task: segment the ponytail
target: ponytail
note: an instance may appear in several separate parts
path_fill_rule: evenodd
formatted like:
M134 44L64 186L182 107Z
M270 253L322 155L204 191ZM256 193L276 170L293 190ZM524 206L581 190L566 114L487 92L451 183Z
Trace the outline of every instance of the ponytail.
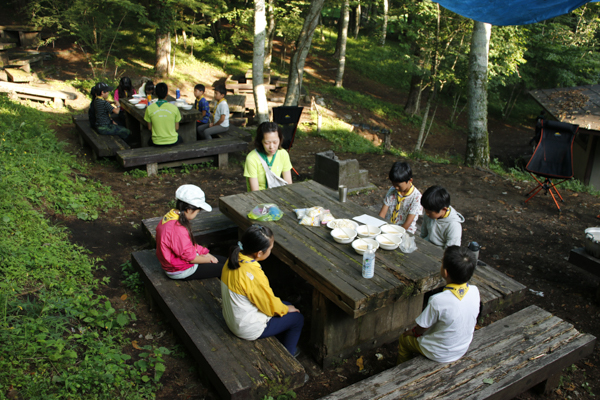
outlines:
M255 224L251 226L244 232L240 241L243 248L242 250L238 245L231 247L227 265L229 269L234 270L240 268L239 259L239 255L240 251L244 255L249 256L257 253L260 251L266 252L269 247L274 236L272 230L267 227Z
M179 216L179 221L178 219L179 224L187 229L190 239L193 245L196 245L197 243L192 232L191 225L190 221L185 217L185 211L189 210L194 211L199 209L199 208L180 200L177 200L176 205L176 210L180 211Z

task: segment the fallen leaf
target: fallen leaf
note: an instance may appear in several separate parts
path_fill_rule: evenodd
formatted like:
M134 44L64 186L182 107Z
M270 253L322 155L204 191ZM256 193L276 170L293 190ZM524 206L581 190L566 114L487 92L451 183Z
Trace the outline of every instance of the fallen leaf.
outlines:
M508 277L514 278L514 275L509 274L505 272L505 275L510 276Z
M132 341L132 345L135 349L140 350L142 350L142 348L138 346L138 342L136 341Z
M494 380L490 378L486 378L488 379L483 379L483 383L488 384L493 384L494 382Z
M363 358L361 355L361 357L357 359L356 364L359 368L359 371L362 371L364 368Z
M596 366L592 363L588 361L584 362L584 364L590 367L594 367Z
M559 389L558 389L555 391L557 395L561 396L562 395L562 391Z
M126 300L128 296L126 295L128 294L124 294L119 298L124 301L125 300Z

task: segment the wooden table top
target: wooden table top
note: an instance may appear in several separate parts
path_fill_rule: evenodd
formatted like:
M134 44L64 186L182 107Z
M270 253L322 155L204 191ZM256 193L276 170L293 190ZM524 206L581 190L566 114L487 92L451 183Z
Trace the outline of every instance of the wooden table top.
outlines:
M399 250L389 251L379 249L376 253L375 276L371 279L362 278L362 256L357 254L350 244L340 244L335 242L326 226L315 227L300 225L293 209L320 206L330 210L335 218L350 218L365 214L377 217L375 213L352 202L342 203L327 188L312 180L273 189L221 197L219 203L220 211L244 230L255 222L246 216L259 203L275 203L285 214L278 222L258 222L272 229L275 236L274 254L288 265L297 273L347 313L356 318L386 306L402 298L432 290L443 283L439 275L443 250L416 236L417 250L410 254L403 254Z
M122 108L140 122L145 123L144 119L146 108L142 109L139 109L129 102L130 99L120 99L119 101ZM180 108L179 109L182 118L180 123L185 123L195 121L201 119L201 113L197 110L193 108L189 110L184 110ZM174 101L175 99L171 96L167 96L166 101Z

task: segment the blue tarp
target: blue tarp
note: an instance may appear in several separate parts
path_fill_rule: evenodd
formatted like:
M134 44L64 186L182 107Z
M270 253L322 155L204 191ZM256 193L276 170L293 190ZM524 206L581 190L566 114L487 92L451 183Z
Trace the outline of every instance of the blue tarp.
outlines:
M588 0L441 0L435 1L445 8L465 17L478 21L488 23L499 26L512 25L523 25L538 22L568 13L590 1Z

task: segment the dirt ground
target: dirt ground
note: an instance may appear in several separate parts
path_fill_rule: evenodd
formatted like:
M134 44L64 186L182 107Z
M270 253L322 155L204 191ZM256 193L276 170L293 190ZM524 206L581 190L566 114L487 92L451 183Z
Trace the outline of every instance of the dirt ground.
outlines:
M532 181L512 182L490 172L454 165L446 165L408 159L413 168L415 185L422 191L433 184L441 184L451 192L453 206L466 218L463 227L463 243L474 240L483 245L479 258L530 288L525 300L517 305L487 317L484 326L533 303L571 323L580 331L600 336L600 302L594 297L600 283L599 278L569 264L567 260L570 249L583 246L584 228L599 225L596 216L600 211L600 198L564 191L563 212L559 214L549 196L538 196L525 206L524 195L533 187ZM72 240L90 249L93 256L102 258L107 269L101 273L111 276L110 285L102 286L101 293L109 297L115 307L133 310L139 318L128 336L142 346L148 344L178 349L167 360L167 370L162 379L163 387L158 394L157 399L218 399L217 395L202 379L193 361L160 312L150 312L143 296L130 292L122 283L121 265L129 259L132 251L149 248L139 226L142 219L159 216L166 212L178 186L189 182L204 188L209 205L217 206L219 197L245 191L243 175L244 154L234 154L227 169L204 168L185 174L178 170L152 177L138 178L128 175L113 159L92 163L89 149L78 144L77 133L72 125L57 127L57 136L66 142L68 150L93 164L87 176L112 188L114 195L122 197L124 208L112 211L92 223L53 215L55 221L68 227L72 232ZM296 391L299 399L315 399L394 365L395 357L394 344L389 344L368 353L358 354L336 368L323 372L305 354L300 358L310 375L309 383ZM590 399L600 392L600 351L597 345L594 353L565 372L561 387L545 398L556 399ZM350 196L349 200L378 211L383 196L389 185L387 174L396 157L389 155L361 155L336 153L342 159L358 158L361 168L368 169L370 180L378 190ZM531 130L520 126L510 126L500 121L489 120L491 155L502 160L513 160L527 153ZM390 124L365 110L351 110L333 99L326 100L339 115L361 113L352 122L376 124L393 130L392 142L395 147L413 149L417 136L417 128ZM323 139L306 135L297 139L290 154L293 164L303 178L311 178L315 152L331 149L331 144ZM442 126L430 136L424 149L430 154L464 154L466 143L465 129L453 130ZM348 72L345 78L345 87L352 89L369 88L369 93L389 102L403 103L406 94ZM54 80L60 81L65 78L64 71L85 70L85 64L63 48L64 57L56 59ZM440 122L448 118L449 110L443 109L437 111ZM309 315L308 296L303 296L302 311ZM89 100L79 99L70 106L81 109ZM527 391L518 399L536 399L538 395ZM366 368L361 373L355 361L362 356ZM121 300L122 294L128 294L127 300ZM384 355L380 361L375 353ZM303 129L314 129L307 125Z

